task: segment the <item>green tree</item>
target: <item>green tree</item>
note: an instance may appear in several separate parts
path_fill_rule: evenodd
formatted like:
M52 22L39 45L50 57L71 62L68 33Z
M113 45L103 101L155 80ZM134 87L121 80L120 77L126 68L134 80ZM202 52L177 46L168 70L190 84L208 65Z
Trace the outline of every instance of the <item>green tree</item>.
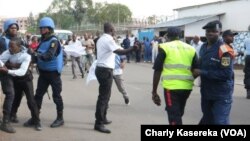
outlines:
M37 25L32 12L30 12L27 22L28 22L28 27L27 32L32 33L36 33L37 29Z
M81 25L82 22L84 18L86 11L88 8L92 8L93 4L92 0L53 0L47 11L48 14L54 17L54 19L57 25L57 27L62 28L63 28L74 25L74 24ZM70 23L69 21L70 19Z
M110 22L114 23L123 22L131 22L132 18L132 13L129 8L125 5L121 4L114 4L100 3L96 3L95 8L91 9L88 9L88 17L89 17L91 22L98 23Z

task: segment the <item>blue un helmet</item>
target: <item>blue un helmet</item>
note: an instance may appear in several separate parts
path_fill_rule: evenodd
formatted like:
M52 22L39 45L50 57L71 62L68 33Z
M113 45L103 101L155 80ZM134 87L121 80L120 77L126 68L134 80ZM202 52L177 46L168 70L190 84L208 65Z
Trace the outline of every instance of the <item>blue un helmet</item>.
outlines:
M4 32L6 32L9 28L11 25L15 24L17 26L17 30L19 30L19 27L17 22L15 22L17 21L13 19L9 19L5 21L4 24Z
M39 27L39 28L44 27L48 27L52 29L56 28L55 27L54 21L49 17L44 17L40 20Z

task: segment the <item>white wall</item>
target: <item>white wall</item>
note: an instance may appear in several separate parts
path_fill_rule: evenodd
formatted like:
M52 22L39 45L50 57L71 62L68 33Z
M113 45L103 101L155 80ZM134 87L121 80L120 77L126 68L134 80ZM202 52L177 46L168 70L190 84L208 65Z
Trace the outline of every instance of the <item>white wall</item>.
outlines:
M186 37L198 35L199 36L205 36L205 30L204 30L201 28L209 22L214 20L218 20L219 19L218 15L217 17L214 17L206 19L202 21L186 25L185 24L185 29L184 36Z
M196 16L209 15L221 13L226 13L223 17L222 15L221 21L223 25L223 30L230 29L236 30L239 31L247 31L248 27L250 24L250 15L249 17L250 11L250 0L237 0L239 1L234 1L222 2L214 4L201 6L198 6L188 9L179 10L178 13L178 18L188 17L192 16Z

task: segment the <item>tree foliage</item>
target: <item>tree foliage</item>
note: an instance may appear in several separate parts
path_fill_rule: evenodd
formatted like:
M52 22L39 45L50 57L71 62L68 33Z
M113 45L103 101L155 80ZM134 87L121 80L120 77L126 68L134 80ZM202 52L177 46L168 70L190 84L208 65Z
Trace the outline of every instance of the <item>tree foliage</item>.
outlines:
M36 29L37 25L36 27L37 24L35 20L32 12L30 12L27 22L28 22L28 27L27 31L30 33L36 33L37 27Z
M111 22L113 23L124 22L130 22L132 18L132 13L129 8L125 5L121 4L114 4L100 3L96 3L95 8L89 9L88 12L88 17L91 19L88 19L92 22L97 23Z
M48 8L46 12L47 13L40 13L38 20L45 16L49 16L53 19L55 23L57 28L59 28L68 29L68 28L76 25L80 26L84 23L90 23L101 24L105 22L108 22L117 23L118 21L122 23L125 22L130 22L131 20L132 13L128 7L124 5L120 4L97 3L94 6L92 0L53 0L51 4Z

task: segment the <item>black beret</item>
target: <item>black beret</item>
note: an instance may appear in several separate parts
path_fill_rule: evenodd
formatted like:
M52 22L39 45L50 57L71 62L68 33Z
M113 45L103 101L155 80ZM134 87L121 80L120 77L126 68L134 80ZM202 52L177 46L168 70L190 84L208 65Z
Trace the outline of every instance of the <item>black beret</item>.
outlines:
M221 29L222 27L222 25L220 21L216 20L214 21L212 21L208 23L204 26L203 25L203 29L212 29L210 28L214 29L213 28L217 29Z

